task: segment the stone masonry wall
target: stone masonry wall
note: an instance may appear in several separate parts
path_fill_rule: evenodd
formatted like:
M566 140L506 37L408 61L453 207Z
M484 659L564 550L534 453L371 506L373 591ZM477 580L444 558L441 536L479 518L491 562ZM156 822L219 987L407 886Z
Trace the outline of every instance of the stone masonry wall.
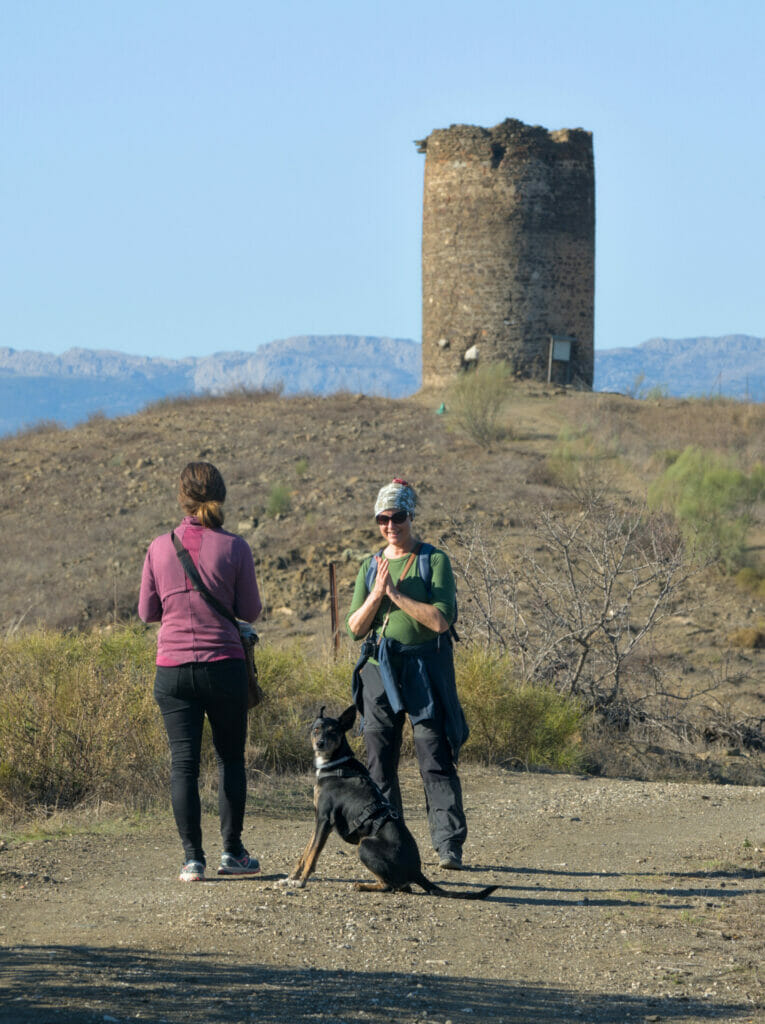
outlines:
M571 380L589 388L593 378L594 222L594 171L591 133L579 129L551 131L509 119L491 129L461 124L435 131L417 145L426 154L423 219L423 385L441 385L454 377L476 354L478 362L506 360L518 374L539 379L547 378L549 336L575 337Z

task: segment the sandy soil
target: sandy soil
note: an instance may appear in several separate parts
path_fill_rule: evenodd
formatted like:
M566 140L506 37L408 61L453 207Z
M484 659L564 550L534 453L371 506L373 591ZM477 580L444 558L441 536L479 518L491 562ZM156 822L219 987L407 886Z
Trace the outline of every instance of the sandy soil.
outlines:
M263 877L182 884L176 880L181 856L169 814L111 833L31 841L9 838L0 847L0 1022L266 1022L467 1024L480 1021L520 1024L565 1021L759 1022L765 1020L765 790L760 788L605 780L466 767L463 774L471 833L465 851L469 869L460 874L440 871L427 843L421 792L413 769L407 768L404 791L408 820L422 848L426 873L446 886L499 885L487 902L452 901L419 895L355 893L351 884L366 874L353 849L332 837L306 890L290 890L278 885L306 842L311 830L310 778L261 782L255 787L245 842L262 859ZM206 817L208 859L214 868L218 853L216 820Z

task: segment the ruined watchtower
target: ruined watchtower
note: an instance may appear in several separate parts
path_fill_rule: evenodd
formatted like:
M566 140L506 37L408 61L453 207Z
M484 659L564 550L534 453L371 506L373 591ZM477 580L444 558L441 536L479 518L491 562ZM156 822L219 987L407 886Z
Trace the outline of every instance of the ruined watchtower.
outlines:
M551 131L510 119L490 129L462 124L435 131L416 145L426 154L423 223L423 385L442 384L475 359L479 362L506 360L519 374L545 380L552 367L553 375L591 387L593 376L594 226L594 171L591 133L580 129ZM570 353L569 364L550 363L555 338L555 356Z

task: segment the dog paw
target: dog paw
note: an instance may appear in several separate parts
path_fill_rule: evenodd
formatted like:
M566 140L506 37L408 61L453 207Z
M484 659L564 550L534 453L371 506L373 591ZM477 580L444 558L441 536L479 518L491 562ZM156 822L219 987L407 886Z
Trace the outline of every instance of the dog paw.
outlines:
M306 880L299 878L287 878L286 883L289 887L296 888L304 888L306 885Z

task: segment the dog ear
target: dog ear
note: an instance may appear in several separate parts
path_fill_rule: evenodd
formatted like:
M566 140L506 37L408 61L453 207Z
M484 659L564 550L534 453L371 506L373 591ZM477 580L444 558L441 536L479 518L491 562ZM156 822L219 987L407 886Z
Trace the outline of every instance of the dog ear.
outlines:
M342 732L347 732L353 726L356 716L357 710L355 705L351 705L342 713L338 721L339 726Z
M321 706L318 716L316 718L320 719L324 718L324 714L325 708L327 706Z

